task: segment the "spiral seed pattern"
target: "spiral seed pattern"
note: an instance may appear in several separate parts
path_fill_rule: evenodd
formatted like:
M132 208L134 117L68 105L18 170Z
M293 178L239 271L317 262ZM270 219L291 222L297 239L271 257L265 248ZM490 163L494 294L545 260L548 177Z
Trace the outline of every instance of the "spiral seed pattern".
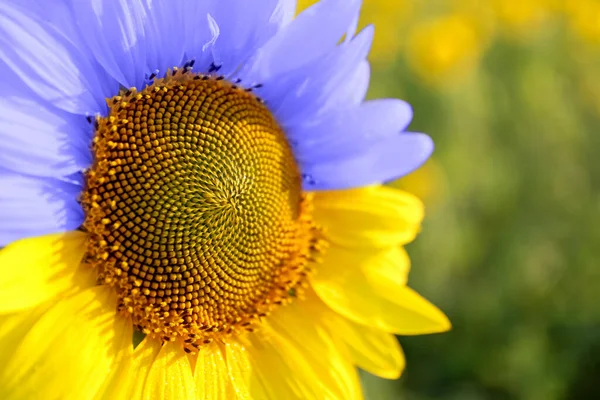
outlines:
M269 111L255 95L218 77L175 71L139 92L131 90L109 100L109 116L97 119L93 148L95 162L88 172L82 203L86 214L84 229L90 233L86 261L97 270L100 283L113 286L118 294L120 311L131 316L137 329L165 340L183 339L189 352L220 335L248 329L275 306L290 301L309 271L309 265L322 246L319 229L311 222L311 196L302 193L300 174L285 135Z

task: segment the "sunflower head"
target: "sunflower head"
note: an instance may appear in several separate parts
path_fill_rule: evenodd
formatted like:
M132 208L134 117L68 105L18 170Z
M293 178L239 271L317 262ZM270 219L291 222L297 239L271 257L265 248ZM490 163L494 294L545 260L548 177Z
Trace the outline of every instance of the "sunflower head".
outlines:
M434 333L450 328L441 312L405 285L409 262L401 246L415 237L424 212L418 199L381 185L414 170L426 160L434 147L426 134L405 132L413 116L409 104L395 99L364 101L370 74L367 58L374 33L371 25L356 34L360 0L322 0L295 17L294 0L205 0L94 1L56 0L48 10L39 2L0 1L0 235L0 266L0 391L6 399L54 398L59 399L131 398L172 399L361 399L357 367L387 378L399 377L405 362L394 334ZM145 336L134 348L132 337Z

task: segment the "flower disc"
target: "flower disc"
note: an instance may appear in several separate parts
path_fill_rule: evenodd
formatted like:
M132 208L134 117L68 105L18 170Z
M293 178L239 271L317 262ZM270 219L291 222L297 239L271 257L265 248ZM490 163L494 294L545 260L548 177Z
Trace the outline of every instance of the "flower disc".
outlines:
M87 173L87 185L82 201L86 214L85 228L90 234L86 261L97 269L99 280L116 288L121 309L131 315L134 324L145 333L171 340L181 337L196 347L218 335L244 327L290 297L306 275L311 254L319 247L318 231L310 220L310 198L302 193L300 173L285 135L269 111L256 96L220 78L175 71L140 92L130 91L109 100L109 116L97 119L93 149L96 161Z

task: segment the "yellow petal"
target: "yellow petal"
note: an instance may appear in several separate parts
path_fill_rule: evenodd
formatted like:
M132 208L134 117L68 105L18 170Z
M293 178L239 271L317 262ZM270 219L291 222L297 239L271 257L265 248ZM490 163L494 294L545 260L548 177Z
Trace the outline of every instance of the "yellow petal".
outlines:
M250 366L249 387L253 399L277 400L282 399L312 399L335 398L328 389L320 384L320 378L307 358L305 352L289 342L263 321L259 330L245 338L244 345Z
M86 249L86 233L73 231L71 232L24 239L12 243L0 252L0 265L2 269L0 276L0 313L9 313L34 307L70 290L86 288L95 285L93 273L80 266L80 262Z
M381 284L384 280L393 282L394 286L393 290L397 286L406 285L410 269L411 262L407 253L403 247L398 246L386 249L379 252L366 253L356 258L353 252L345 253L353 256L354 263L362 267L361 271L364 273L368 281L374 284ZM364 259L366 262L356 262ZM335 250L330 254L335 255ZM336 264L340 262L338 257ZM345 262L351 262L349 259ZM345 264L350 266L353 264Z
M324 318L324 322L329 326L331 332L335 334L337 339L346 343L352 359L357 366L370 373L386 379L396 379L400 377L405 366L405 359L401 348L395 336L377 329L355 323L339 315L331 313Z
M111 379L107 380L106 385L102 390L102 395L97 399L108 400L130 400L130 395L129 388L132 380L136 379L137 375L132 369L132 358L133 348L132 343L133 331L133 327L131 319L120 316L116 318L116 324L121 326L117 327L117 332L121 332L118 346L123 349L117 359L117 367Z
M135 400L142 399L147 378L150 370L161 348L161 342L146 336L133 352L131 366L135 378L129 382L129 392L130 398Z
M358 189L330 192L320 192L315 195L314 202L314 218L316 222L324 227L327 236L330 241L338 245L351 248L360 248L385 247L403 244L412 241L419 231L424 212L422 203L418 198L405 192L382 186L374 186Z
M313 287L321 299L332 309L353 321L392 333L408 335L447 331L451 326L446 316L434 306L411 289L404 285L404 279L394 275L376 274L377 280L365 272L372 268L377 271L381 263L389 262L389 252L385 251L373 254L367 254L333 247L328 250L324 263L312 279Z
M50 306L50 303L35 308L12 314L4 315L0 315L0 366L5 364L12 356L25 336ZM2 398L2 393L0 390L0 398Z
M161 348L148 373L144 386L143 399L154 400L158 399L163 400L171 400L196 399L196 387L190 363L186 353L184 351L182 345L176 342L166 342Z
M313 371L320 379L316 383L331 394L331 398L352 400L353 399L362 399L362 393L356 369L343 341L335 341L323 319L323 311L327 307L317 299L315 293L310 290L305 299L299 299L287 306L276 310L268 319L269 323L281 336L291 346L298 350L311 367Z
M52 398L85 400L98 398L117 369L119 360L123 359L122 337L126 332L119 331L120 325L117 321L115 309L116 301L114 294L104 287L93 287L85 290L73 296L65 298L50 307L29 330L18 344L12 343L17 348L8 356L0 355L0 386L3 391L3 398L20 399ZM7 344L0 342L0 348L5 348Z
M335 246L331 246L325 253L321 264L319 264L315 275L315 279L322 280L333 279L337 278L341 270L351 278L354 275L359 275L362 279L366 279L368 283L375 285L379 285L383 282L389 282L393 286L389 289L393 291L399 286L404 286L407 282L410 269L410 259L404 248L399 246L378 250L364 251L366 250L352 250Z
M212 344L199 348L194 375L198 392L198 398L207 400L220 399L233 399L237 397L233 390L224 356L217 344Z
M230 379L238 399L249 400L253 398L258 399L269 399L261 383L257 378L256 374L253 374L249 353L245 346L236 340L226 340L221 346L225 353L225 357ZM254 397L252 397L250 390L251 386Z

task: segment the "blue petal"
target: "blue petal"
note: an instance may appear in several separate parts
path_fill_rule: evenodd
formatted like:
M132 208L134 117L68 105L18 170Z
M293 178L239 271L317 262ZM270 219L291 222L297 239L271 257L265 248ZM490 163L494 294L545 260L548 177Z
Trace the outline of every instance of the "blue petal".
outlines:
M18 75L23 82L41 97L67 111L77 113L96 112L103 108L104 98L93 63L74 46L73 42L67 39L50 25L46 24L34 14L29 14L27 10L18 6L1 2L0 7L0 59Z
M402 100L394 99L380 99L366 102L357 107L345 109L330 113L327 117L316 123L311 121L293 128L287 132L292 139L294 153L297 160L304 165L344 159L358 155L382 141L394 136L406 129L411 121L413 115L411 106Z
M276 24L279 28L279 29L284 27L291 23L294 18L296 14L297 6L297 0L278 0L274 10L271 17L270 22Z
M209 8L207 2L195 2L191 4L196 8L190 10L186 10L184 24L186 33L185 48L185 53L184 57L186 61L195 60L194 70L206 73L214 62L213 52L215 44L220 35L220 27L211 14L208 12Z
M357 63L353 69L343 81L339 83L333 92L329 94L324 111L337 109L347 107L357 106L364 100L368 91L370 82L370 66L368 60L364 60Z
M52 7L48 7L48 0L7 0L14 4L19 5L30 15L35 15L38 20L43 22L47 27L52 26L56 32L64 37L74 44L77 49L84 49L82 38L74 21L72 11L68 3L69 0L52 0Z
M17 95L3 91L3 95L0 99L0 160L0 166L22 173L40 176L56 177L69 175L81 171L90 165L92 156L90 149L92 134L92 129L83 116L68 113L58 109L41 100L35 100L36 95Z
M282 0L241 1L237 0L213 0L209 7L209 13L216 21L220 28L221 33L213 48L214 61L216 65L223 66L219 72L227 76L237 70L244 61L248 59L251 54L273 36L283 26L287 25L292 19L295 8L295 1Z
M345 189L390 181L405 175L414 170L424 163L433 151L433 142L427 135L416 133L401 133L364 150L361 154L339 161L332 161L307 165L301 165L303 176L303 188L308 191Z
M146 70L146 50L144 34L144 9L141 0L96 0L92 2L77 0L70 0L74 11L73 16L90 51L112 77L125 87L136 87L141 88L144 82Z
M194 21L196 29L200 32L204 30L206 12L199 12L200 8L206 8L203 1L192 1L188 2L181 0L145 0L144 5L146 16L144 26L146 53L146 64L150 71L158 70L164 73L168 70L181 65L184 60L187 38L190 22Z
M303 12L262 47L257 52L243 69L241 75L246 80L257 83L262 83L267 81L269 77L275 77L279 75L313 63L317 59L328 53L334 48L341 38L351 26L360 9L361 0L323 0Z
M367 57L373 38L373 26L368 26L358 36L334 49L330 54L304 70L295 72L297 76L306 77L289 86L281 87L282 85L272 81L265 82L265 89L277 85L277 91L285 93L285 98L280 101L275 100L267 93L265 97L267 104L277 101L277 105L272 110L282 126L286 129L295 124L308 120L313 120L335 107L340 107L340 98L337 94L337 90L350 91L344 83L356 73L356 69ZM359 86L357 89L362 93L364 88ZM356 96L350 96L352 100Z
M50 178L39 178L27 177L0 168L0 247L5 246L14 241L23 238L77 229L83 223L84 217L83 211L77 201L77 197L81 190L82 176L72 176L73 180L69 182Z

